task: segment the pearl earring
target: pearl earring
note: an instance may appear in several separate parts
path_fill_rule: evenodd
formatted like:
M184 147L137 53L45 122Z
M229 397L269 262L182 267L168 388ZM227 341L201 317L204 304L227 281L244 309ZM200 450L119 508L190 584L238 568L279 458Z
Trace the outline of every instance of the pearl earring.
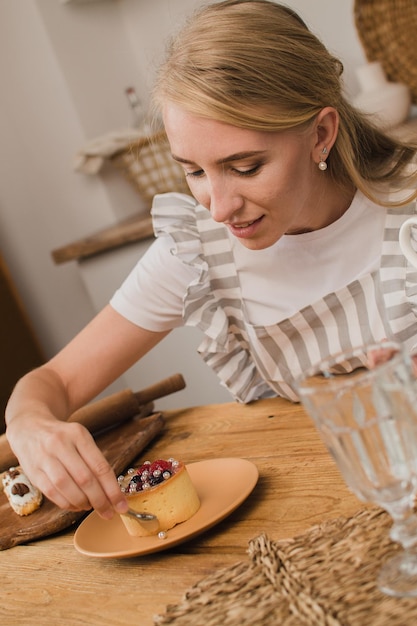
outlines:
M328 167L326 162L322 156L323 155L327 154L327 149L328 148L324 147L320 156L320 161L318 165L318 166L321 171L325 171L327 168Z

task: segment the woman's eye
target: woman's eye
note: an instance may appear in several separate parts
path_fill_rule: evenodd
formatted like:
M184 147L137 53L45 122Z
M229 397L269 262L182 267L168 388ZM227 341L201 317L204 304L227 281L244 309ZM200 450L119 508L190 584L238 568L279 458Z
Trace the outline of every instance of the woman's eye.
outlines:
M234 170L238 175L243 176L249 176L254 175L260 170L261 166L262 165L258 164L254 166L246 169L241 169L235 168L235 170Z
M191 171L189 172L185 171L185 176L187 177L194 178L198 178L203 176L204 174L204 170L197 170L195 171Z
M249 177L255 175L261 168L263 164L257 164L257 165L244 168L240 169L236 167L231 167L230 170L233 173L239 176L245 177ZM205 171L202 169L191 171L185 171L185 176L189 178L201 178L205 175Z

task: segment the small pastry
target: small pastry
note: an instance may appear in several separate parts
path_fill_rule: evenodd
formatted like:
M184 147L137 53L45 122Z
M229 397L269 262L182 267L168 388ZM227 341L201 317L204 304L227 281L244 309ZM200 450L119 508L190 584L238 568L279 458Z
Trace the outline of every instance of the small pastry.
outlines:
M13 510L20 516L26 516L34 512L41 506L43 498L42 494L39 489L32 484L28 478L22 471L19 466L13 467L3 473L2 478L3 489Z

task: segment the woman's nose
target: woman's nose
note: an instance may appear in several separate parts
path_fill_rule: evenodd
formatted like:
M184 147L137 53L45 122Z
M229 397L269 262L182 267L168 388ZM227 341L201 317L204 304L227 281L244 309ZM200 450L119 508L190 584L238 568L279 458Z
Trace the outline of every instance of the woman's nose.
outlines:
M219 223L227 222L233 214L242 208L243 204L243 198L233 186L224 182L211 183L209 191L209 201L208 205L212 218Z

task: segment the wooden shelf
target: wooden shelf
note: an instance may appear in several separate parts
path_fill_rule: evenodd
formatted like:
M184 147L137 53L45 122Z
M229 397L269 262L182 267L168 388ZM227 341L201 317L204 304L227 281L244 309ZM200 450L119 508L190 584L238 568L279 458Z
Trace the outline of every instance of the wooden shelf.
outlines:
M84 259L135 242L154 237L151 217L142 215L129 218L114 225L106 228L92 235L61 247L52 251L52 256L55 263L60 264L70 261Z

